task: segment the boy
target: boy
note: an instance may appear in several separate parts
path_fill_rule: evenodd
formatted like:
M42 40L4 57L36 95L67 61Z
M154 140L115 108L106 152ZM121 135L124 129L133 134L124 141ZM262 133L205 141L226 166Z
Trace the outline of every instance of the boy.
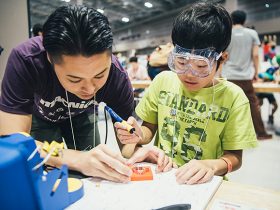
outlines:
M68 5L59 8L51 14L43 27L43 37L39 36L30 39L15 48L10 55L3 80L0 101L0 135L21 132L30 133L35 139L43 141L62 141L63 137L69 149L63 150L63 157L52 157L48 164L58 167L62 164L67 164L70 169L81 172L86 175L99 177L120 182L128 181L131 171L120 154L112 151L104 145L100 145L100 140L94 106L94 101L104 101L118 113L122 118L126 119L133 113L133 91L126 73L112 54L112 45L113 39L111 29L107 18L95 10L90 8ZM90 150L85 152L82 150Z
M225 51L230 42L232 24L230 16L222 6L209 3L197 3L182 12L175 20L172 32L172 40L175 47L169 58L169 66L172 72L163 72L157 76L140 102L136 109L136 113L143 121L141 128L132 117L127 121L134 126L139 137L127 133L119 123L115 124L119 138L123 144L137 144L141 145L149 143L157 132L154 144L163 150L174 162L179 168L176 173L177 183L193 184L206 182L216 175L223 175L239 168L242 162L242 149L255 147L257 143L250 113L249 102L242 90L237 86L225 80L214 78L215 73L227 55ZM128 163L133 163L143 159L147 152L144 148L137 148Z

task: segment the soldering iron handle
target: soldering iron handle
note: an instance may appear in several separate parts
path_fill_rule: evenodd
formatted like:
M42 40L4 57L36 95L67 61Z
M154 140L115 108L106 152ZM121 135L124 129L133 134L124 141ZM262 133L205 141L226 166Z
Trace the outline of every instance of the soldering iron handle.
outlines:
M127 123L128 122L123 120L121 123L122 124L125 126L126 126L127 131L131 134L133 134L135 130L135 128L131 126L131 125Z
M112 118L118 122L119 122L125 126L127 130L130 134L133 134L135 130L135 128L134 128L124 120L118 115L109 107L106 104L105 108Z

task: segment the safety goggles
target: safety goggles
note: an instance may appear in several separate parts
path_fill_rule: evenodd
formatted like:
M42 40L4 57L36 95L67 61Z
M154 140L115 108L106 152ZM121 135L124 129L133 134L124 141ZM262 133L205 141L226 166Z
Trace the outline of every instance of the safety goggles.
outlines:
M189 71L192 71L191 72L194 76L204 78L202 77L207 77L212 71L215 60L216 61L221 57L222 53L217 53L213 48L199 49L186 49L181 47L177 45L176 44L173 50L170 54L168 60L168 65L170 69L174 72L178 74L185 74Z

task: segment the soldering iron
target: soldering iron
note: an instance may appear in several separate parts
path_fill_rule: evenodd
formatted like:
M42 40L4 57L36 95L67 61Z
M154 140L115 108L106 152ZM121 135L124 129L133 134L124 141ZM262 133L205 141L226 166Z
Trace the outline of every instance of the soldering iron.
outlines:
M133 127L124 120L117 114L108 106L103 102L102 103L101 101L100 106L104 106L105 109L116 122L119 122L126 127L127 131L131 134L135 133L135 128Z

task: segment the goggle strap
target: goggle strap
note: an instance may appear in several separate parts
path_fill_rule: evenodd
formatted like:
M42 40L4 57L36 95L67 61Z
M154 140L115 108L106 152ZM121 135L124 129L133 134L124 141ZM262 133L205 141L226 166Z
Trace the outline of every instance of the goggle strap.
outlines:
M218 59L222 56L223 52L219 52L221 53L216 57L216 60L220 60Z

